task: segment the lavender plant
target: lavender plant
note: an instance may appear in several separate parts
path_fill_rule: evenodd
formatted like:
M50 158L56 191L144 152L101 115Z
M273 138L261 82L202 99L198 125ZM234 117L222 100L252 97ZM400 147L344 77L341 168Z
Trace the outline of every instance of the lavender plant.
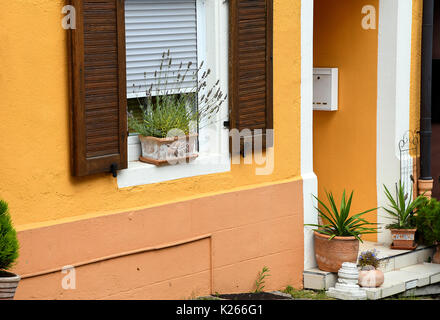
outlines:
M208 80L211 73L211 69L203 70L204 61L193 71L194 67L192 62L188 62L185 66L182 61L176 71L171 70L173 61L170 50L162 54L162 58L159 70L155 71L154 76L154 81L147 88L145 92L145 97L137 99L140 111L140 116L137 116L131 111L128 116L128 123L131 130L145 136L152 136L162 138L167 136L169 132L176 132L175 128L186 135L193 129L193 126L200 128L210 123L214 117L219 111L222 104L226 102L227 96L222 91L220 87L220 82L218 79L213 86L208 86ZM189 81L195 83L192 88L185 88L185 84ZM136 89L141 90L141 85L138 88L134 87L132 92L136 93ZM144 73L144 78L147 83L147 73ZM168 79L176 79L172 82Z
M369 250L362 252L361 253L358 258L358 265L362 270L375 269L379 267L380 262L378 258L378 254L375 248L374 250Z

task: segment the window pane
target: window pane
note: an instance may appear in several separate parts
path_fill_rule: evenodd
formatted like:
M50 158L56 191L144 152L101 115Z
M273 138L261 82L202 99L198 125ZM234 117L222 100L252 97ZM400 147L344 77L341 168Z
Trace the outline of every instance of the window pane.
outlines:
M197 67L197 25L196 0L125 0L127 79L127 98L144 97L147 91L152 87L152 95L162 95L166 93L172 93L193 92L197 84L197 78L195 74ZM169 50L171 57L171 64L166 60L160 71L163 54ZM186 73L184 81L180 78Z

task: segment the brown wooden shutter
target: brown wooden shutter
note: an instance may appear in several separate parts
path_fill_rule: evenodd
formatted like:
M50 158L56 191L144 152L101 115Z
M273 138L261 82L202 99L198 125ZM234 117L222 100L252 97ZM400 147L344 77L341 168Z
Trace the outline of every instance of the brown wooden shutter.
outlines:
M82 176L104 172L111 172L112 168L123 169L127 167L127 111L126 88L124 0L71 0L71 4L76 8L76 29L71 31L70 37L71 109L72 147L72 167L74 176Z
M273 129L273 65L272 61L273 47L273 0L230 0L230 35L229 68L230 126L239 130L248 129L252 130L263 129L263 140L265 144L265 129ZM265 147L272 147L268 143Z

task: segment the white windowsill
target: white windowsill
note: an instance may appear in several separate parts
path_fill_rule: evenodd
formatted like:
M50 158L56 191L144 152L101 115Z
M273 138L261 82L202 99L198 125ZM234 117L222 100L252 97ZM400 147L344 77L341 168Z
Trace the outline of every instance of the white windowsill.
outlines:
M141 185L145 185L167 181L203 175L226 172L229 172L231 168L230 158L220 155L211 155L199 155L199 157L190 163L184 163L175 165L157 166L137 161L129 161L127 169L121 170L118 173L117 182L119 188L123 188Z

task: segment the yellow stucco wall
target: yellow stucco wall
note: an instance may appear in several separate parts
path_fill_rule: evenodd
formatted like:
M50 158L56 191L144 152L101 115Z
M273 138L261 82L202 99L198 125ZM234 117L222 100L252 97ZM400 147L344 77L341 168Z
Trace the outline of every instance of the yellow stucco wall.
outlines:
M417 131L420 127L420 94L421 86L420 88L421 80L421 51L423 7L423 0L413 0L412 34L411 41L412 46L411 69L410 99L410 131Z
M318 186L320 198L325 199L325 190L333 192L339 201L341 195L344 189L348 192L354 191L352 211L354 213L377 207L376 180L376 138L377 72L378 34L377 30L365 30L360 26L363 16L361 12L364 5L374 5L377 11L376 23L378 23L378 0L339 0L335 6L335 1L329 0L315 0L314 67L339 67L339 110L334 112L314 111L314 166L318 179ZM372 212L365 216L371 222L377 222L377 212ZM364 237L373 240L375 236Z
M123 189L118 189L116 181L111 175L98 175L80 179L71 177L69 163L69 120L66 31L61 28L62 10L65 0L16 0L5 2L0 13L2 24L0 31L1 46L0 55L0 90L1 94L0 121L0 197L9 202L13 219L19 230L97 215L148 207L209 195L291 180L299 179L300 157L300 1L274 0L274 117L275 139L275 172L268 176L256 176L253 165L235 165L229 173L197 177Z

